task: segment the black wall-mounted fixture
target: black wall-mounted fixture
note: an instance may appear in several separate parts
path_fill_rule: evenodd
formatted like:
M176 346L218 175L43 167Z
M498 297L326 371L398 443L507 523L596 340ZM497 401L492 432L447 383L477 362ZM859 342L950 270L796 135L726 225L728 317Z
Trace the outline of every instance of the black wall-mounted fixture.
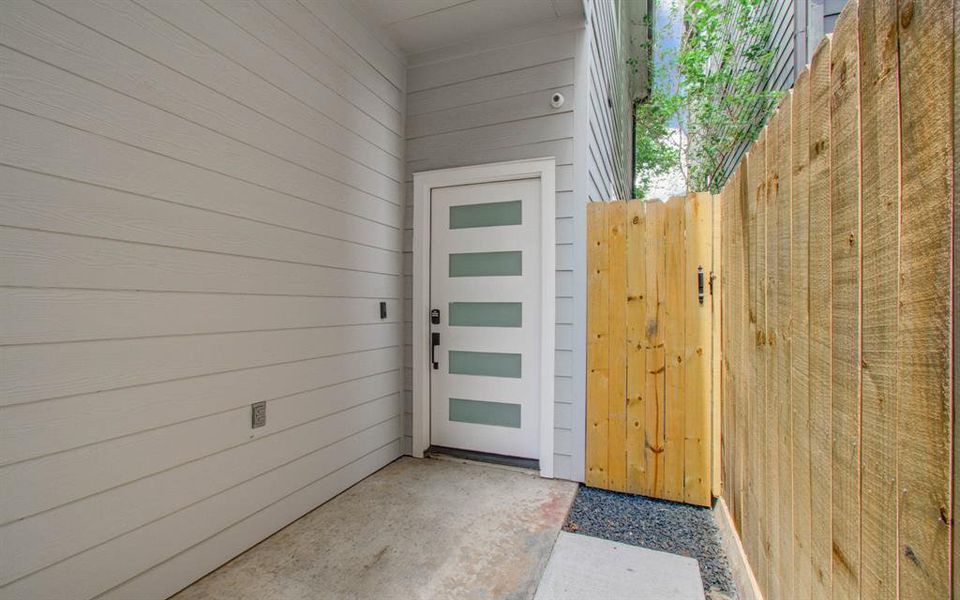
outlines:
M387 317L387 304L385 301L381 301L380 303L379 301L379 307L380 319L386 319Z

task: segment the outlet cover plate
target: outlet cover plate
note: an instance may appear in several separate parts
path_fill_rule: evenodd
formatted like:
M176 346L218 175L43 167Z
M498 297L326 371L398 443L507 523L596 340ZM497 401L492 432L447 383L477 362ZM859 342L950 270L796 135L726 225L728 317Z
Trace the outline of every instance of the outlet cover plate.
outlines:
M251 404L251 428L257 428L265 426L266 422L266 401L262 401Z

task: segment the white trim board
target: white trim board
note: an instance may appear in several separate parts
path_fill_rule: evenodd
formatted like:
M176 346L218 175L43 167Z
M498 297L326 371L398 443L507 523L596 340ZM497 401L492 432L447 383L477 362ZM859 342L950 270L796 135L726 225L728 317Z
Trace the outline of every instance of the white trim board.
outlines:
M430 272L430 197L434 188L531 178L540 178L541 260L541 333L539 458L540 476L553 478L554 427L555 325L556 249L555 219L556 207L555 158L550 157L427 171L414 174L413 261L413 403L412 454L420 459L430 444L429 324Z

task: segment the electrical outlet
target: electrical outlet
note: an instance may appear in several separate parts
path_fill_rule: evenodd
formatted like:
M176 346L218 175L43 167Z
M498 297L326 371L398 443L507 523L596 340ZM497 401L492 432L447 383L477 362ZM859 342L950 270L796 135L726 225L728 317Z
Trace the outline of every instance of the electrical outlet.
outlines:
M256 428L263 427L266 423L266 401L262 401L251 404L251 427Z

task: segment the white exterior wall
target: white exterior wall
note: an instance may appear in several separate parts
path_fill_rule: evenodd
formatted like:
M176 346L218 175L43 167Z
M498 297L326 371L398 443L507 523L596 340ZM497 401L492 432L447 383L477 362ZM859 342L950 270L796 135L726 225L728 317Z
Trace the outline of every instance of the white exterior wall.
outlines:
M339 3L327 0L94 2L10 0L0 4L0 182L0 309L4 339L0 352L0 598L162 598L178 590L400 455L402 396L401 272L405 73L402 61ZM267 427L250 430L250 403L267 400ZM378 301L387 300L390 318L379 320Z
M555 477L577 479L575 436L573 371L574 337L574 220L573 161L574 153L575 59L583 25L580 18L558 21L500 35L494 39L412 56L408 60L406 155L407 162L405 259L406 349L405 452L411 451L412 372L409 353L412 331L412 178L414 172L527 158L556 157L556 277L556 398L554 415ZM552 108L549 101L554 92L561 92L567 100L561 108ZM582 443L578 460L582 465Z

